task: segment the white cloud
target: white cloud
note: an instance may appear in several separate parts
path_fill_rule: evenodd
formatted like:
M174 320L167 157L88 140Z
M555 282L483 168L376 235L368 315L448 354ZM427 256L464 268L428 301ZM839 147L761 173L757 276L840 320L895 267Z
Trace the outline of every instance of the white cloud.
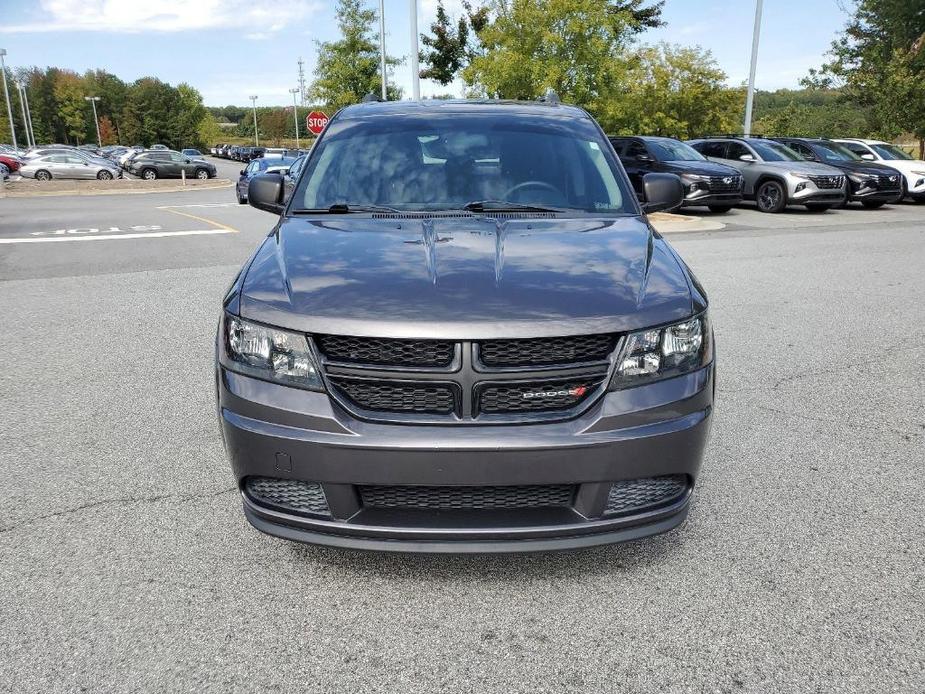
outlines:
M39 4L39 17L32 23L0 27L0 32L11 33L74 31L99 31L129 33L152 32L172 32L222 28L244 28L261 33L275 32L291 24L303 21L322 8L319 0L295 0L258 6L250 0L42 0Z

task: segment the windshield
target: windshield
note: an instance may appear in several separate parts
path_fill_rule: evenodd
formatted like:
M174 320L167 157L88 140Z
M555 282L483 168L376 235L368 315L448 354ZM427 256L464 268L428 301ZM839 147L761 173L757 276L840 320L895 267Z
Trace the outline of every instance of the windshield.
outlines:
M646 140L648 147L659 161L703 161L706 159L702 155L690 146L682 142L668 139L661 139L657 140Z
M876 151L883 159L913 160L913 157L894 145L888 144L871 144L870 147Z
M817 155L826 161L851 161L860 160L860 157L843 146L833 143L826 143L816 142L814 145Z
M520 113L461 113L457 111L372 118L348 118L332 122L311 154L294 199L293 209L328 209L335 205L352 207L373 206L409 211L461 209L469 203L484 201L494 207L525 205L599 213L636 213L634 198L627 192L605 140L591 121L574 118L537 118Z
M766 161L804 161L801 157L792 150L780 143L765 141L760 142L753 139L748 142L754 150Z

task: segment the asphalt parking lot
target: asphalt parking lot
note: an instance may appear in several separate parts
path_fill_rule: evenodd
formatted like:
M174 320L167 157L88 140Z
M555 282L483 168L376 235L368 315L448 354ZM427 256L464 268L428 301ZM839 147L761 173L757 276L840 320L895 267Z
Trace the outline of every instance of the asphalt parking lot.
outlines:
M0 466L6 489L0 509L0 688L12 692L562 692L925 692L925 513L925 204L767 216L749 208L710 218L725 229L668 234L709 292L719 360L717 407L713 432L690 518L681 528L656 539L581 552L530 556L411 556L364 554L296 545L262 535L246 524L223 452L214 410L212 346L223 291L274 218L235 202L233 188L194 192L0 200L0 302L4 316ZM220 177L231 177L239 166L221 162Z

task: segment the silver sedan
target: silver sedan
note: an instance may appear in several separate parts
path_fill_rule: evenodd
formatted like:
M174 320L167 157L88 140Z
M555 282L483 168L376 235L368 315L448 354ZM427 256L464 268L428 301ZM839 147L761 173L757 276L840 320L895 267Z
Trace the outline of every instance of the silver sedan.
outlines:
M108 180L121 177L121 172L113 163L105 164L88 161L73 154L64 153L60 154L50 154L27 160L18 171L23 177L46 181L54 178L67 179L91 179Z

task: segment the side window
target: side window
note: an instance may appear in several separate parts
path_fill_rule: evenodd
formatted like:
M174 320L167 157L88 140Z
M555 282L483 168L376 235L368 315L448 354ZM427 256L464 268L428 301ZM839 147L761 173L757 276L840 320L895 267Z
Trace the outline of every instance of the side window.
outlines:
M43 160L52 163L66 163L67 159L66 155L48 155L42 158Z
M801 143L793 142L785 142L784 144L792 149L805 159L812 161L817 159L813 151L807 146Z
M840 144L859 156L867 154L871 154L871 152L864 144L858 143L842 142Z
M694 148L706 157L721 158L726 158L726 143L721 141L705 141L696 144Z
M181 154L171 153L169 156L170 160L175 163L185 163L187 157Z
M247 170L248 175L254 175L259 171L260 167L258 161L253 161L248 165Z
M611 143L619 158L623 158L625 155L625 151L627 144L627 140L617 139L610 139Z
M78 157L74 156L63 156L67 163L72 164L83 164L84 160Z
M738 142L730 142L728 148L728 153L726 158L733 160L738 160L741 156L746 155L756 156L743 144Z
M636 159L640 156L649 156L644 144L638 141L630 141L626 148L626 152L624 156L628 159Z

